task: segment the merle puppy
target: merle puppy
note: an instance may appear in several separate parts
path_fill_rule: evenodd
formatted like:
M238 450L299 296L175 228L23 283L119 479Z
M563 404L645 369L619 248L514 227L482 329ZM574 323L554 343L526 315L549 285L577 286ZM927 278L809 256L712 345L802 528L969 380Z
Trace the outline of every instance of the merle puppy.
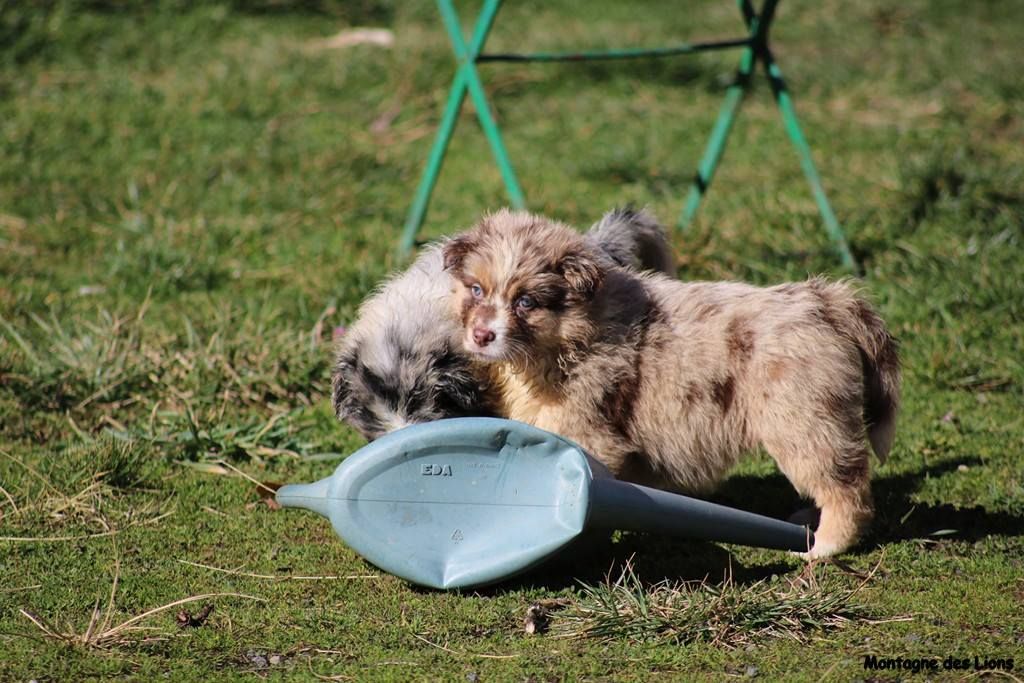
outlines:
M500 414L489 381L489 369L470 358L460 343L462 324L450 307L453 284L444 270L442 243L427 247L409 269L382 284L361 306L357 320L352 324L340 345L333 374L333 402L336 415L370 440L407 425L451 417ZM621 208L610 211L582 237L611 267L620 266L637 271L652 270L675 276L675 263L663 227L647 212Z
M882 460L892 445L899 401L900 373L897 344L880 317L849 283L816 278L764 288L736 282L684 282L655 273L640 274L614 265L570 227L524 212L503 211L484 217L476 228L447 242L441 251L454 288L450 305L463 324L461 343L474 362L487 365L497 413L573 439L609 468L617 478L699 494L716 486L744 452L762 446L801 494L814 500L822 514L809 557L829 557L852 546L872 517L868 443Z

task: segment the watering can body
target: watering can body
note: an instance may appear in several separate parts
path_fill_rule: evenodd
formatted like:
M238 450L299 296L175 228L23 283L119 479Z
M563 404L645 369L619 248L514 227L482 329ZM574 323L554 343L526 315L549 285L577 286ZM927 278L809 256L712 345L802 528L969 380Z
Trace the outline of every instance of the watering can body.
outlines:
M442 589L470 587L496 582L525 570L558 552L589 528L626 529L795 550L807 550L813 542L808 530L802 527L670 493L614 480L599 463L570 440L522 423L494 418L457 418L404 428L374 441L344 460L330 477L315 483L283 486L276 494L282 506L306 508L329 518L336 532L349 546L378 567L419 585Z

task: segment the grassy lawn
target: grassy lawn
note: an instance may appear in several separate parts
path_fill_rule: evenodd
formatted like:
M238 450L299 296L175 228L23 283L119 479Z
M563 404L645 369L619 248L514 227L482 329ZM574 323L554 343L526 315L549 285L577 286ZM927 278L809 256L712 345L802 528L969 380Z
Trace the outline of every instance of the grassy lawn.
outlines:
M903 344L905 405L893 455L874 474L878 519L862 545L836 562L810 567L784 553L623 534L505 585L463 594L419 590L366 564L312 514L271 510L252 481L308 481L325 476L363 441L332 416L328 398L332 331L352 318L361 299L398 263L393 250L450 83L452 58L433 3L295 1L134 3L123 0L0 1L0 680L303 678L327 680L667 680L757 677L769 680L925 679L925 674L864 670L864 656L940 659L934 678L1020 677L1024 661L1024 91L1019 59L1024 3L935 1L782 2L772 39L831 199L865 271L864 285ZM738 56L732 52L650 62L483 66L482 73L531 208L584 227L616 203L648 205L666 224L674 222ZM695 226L673 236L682 278L772 283L816 273L842 275L763 78L758 80ZM735 6L725 0L685 4L600 2L508 2L491 36L493 51L668 44L685 38L732 37L741 26ZM487 146L467 106L437 189L424 234L454 233L506 199ZM800 503L769 459L755 455L727 481L715 499L764 514L786 516ZM352 25L392 28L396 45L326 49L324 39ZM548 634L529 635L522 626L530 605L558 603ZM976 672L974 658L1014 660L1013 672ZM940 662L948 656L973 659L967 671L945 671ZM459 3L468 21L477 3Z

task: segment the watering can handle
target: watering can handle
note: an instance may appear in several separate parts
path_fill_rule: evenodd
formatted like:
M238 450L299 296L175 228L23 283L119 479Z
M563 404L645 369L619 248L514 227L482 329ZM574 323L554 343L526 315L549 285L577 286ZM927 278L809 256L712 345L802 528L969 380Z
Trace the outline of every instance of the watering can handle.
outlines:
M806 552L814 545L813 531L806 527L696 499L609 478L595 477L592 482L587 526L637 531L766 548Z

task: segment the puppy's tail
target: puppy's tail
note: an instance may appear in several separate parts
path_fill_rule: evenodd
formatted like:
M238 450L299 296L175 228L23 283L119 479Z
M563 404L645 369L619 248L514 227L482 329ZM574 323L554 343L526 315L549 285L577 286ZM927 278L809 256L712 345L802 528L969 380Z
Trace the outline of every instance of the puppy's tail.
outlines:
M900 400L901 373L897 341L889 332L879 314L846 283L827 284L822 280L816 280L816 288L826 300L830 300L837 314L834 321L838 331L855 343L861 354L864 378L864 416L870 443L879 460L884 462L893 443Z
M619 265L639 271L644 270L657 271L675 278L676 272L675 259L664 229L652 215L645 210L637 210L630 207L618 207L604 214L601 220L589 229L587 237L595 243Z

